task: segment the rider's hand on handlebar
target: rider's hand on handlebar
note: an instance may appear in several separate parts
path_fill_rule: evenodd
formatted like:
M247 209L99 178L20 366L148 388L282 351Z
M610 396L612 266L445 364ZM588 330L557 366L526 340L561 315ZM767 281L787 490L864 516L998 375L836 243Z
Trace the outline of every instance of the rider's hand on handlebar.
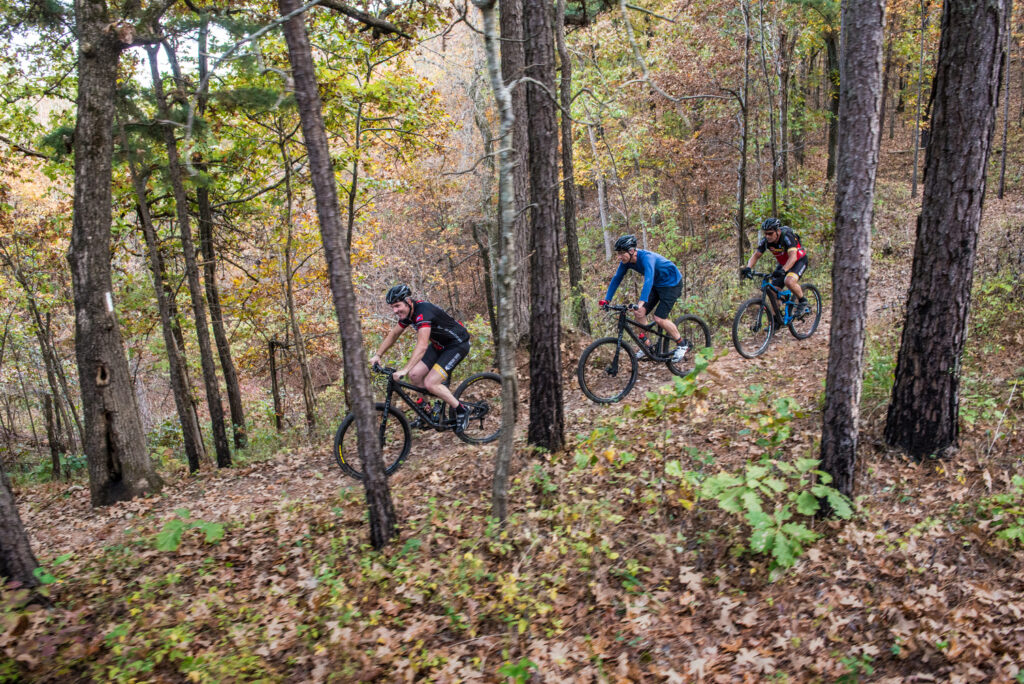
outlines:
M401 369L396 371L392 374L392 378L396 381L401 380L407 373L405 369Z
M748 266L744 266L740 272L741 277L748 279L750 279L753 277L753 273L752 268Z
M380 356L376 354L369 359L370 366L375 370L379 370L380 366Z

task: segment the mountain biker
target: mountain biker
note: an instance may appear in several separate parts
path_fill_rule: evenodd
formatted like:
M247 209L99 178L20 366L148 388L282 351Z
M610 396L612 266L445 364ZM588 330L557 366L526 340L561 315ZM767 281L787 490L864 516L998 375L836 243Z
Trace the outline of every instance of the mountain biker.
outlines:
M608 304L614 295L627 270L633 270L643 274L644 278L643 288L637 306L636 321L645 326L647 313L651 311L655 321L677 345L672 357L672 362L677 363L683 359L690 345L683 342L676 326L668 316L676 300L682 295L682 276L676 265L663 256L654 252L637 249L637 238L633 235L624 235L617 240L614 247L620 262L617 270L610 283L604 299L600 300L599 305L603 307Z
M454 410L456 418L455 431L460 433L467 427L469 413L467 407L454 397L446 383L455 367L468 355L470 348L470 335L464 326L442 309L427 301L413 300L410 288L405 284L392 286L384 297L398 319L370 360L371 365L379 364L381 357L410 325L416 329L416 343L412 354L405 367L394 372L393 377L396 381L407 375L411 384L425 389L442 400Z
M771 276L774 285L779 288L788 287L798 299L796 315L802 316L810 312L810 307L799 284L799 279L808 268L808 258L797 234L788 226L783 226L779 218L769 217L762 222L763 237L746 265L741 271L741 275L746 278L752 278L752 269L764 252L769 249L779 263Z

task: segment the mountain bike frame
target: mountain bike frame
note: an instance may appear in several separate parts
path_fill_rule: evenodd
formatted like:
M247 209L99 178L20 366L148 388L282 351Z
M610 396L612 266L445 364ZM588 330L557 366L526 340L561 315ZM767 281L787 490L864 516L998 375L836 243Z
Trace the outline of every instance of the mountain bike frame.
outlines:
M396 395L410 407L417 415L423 424L440 432L451 429L455 426L450 420L445 418L450 408L445 402L431 393L425 388L420 387L392 378L397 369L375 365L373 371L386 377L384 405L380 430L380 435L384 436L390 408L393 402L393 396ZM435 419L433 409L425 398L431 398L441 402L441 412ZM404 390L410 391L422 396L418 402ZM450 382L450 378L445 381L446 386Z
M619 312L617 326L618 346L622 347L624 333L629 336L638 347L651 359L657 362L668 362L671 358L673 353L663 354L656 349L662 343L652 340L649 345L641 335L650 335L664 341L664 348L674 350L675 342L669 338L655 321L646 324L641 324L630 318L626 313L637 310L637 305L630 305L605 305L603 309ZM639 333L635 332L632 328L638 329Z
M779 288L771 281L772 273L752 272L750 278L761 277L762 281L760 287L762 294L762 305L766 301L770 302L773 313L782 322L780 327L786 326L794 320L796 313L796 302L791 291L787 287Z

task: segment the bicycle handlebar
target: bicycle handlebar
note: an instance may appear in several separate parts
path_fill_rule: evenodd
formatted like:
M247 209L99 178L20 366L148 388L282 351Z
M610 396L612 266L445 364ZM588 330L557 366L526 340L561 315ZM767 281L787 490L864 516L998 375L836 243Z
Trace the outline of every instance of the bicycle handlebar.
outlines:
M381 366L380 364L376 363L372 365L372 370L377 373L390 376L395 373L397 369L390 367Z
M637 310L638 308L635 304L623 305L619 305L606 304L602 308L607 311L617 311Z

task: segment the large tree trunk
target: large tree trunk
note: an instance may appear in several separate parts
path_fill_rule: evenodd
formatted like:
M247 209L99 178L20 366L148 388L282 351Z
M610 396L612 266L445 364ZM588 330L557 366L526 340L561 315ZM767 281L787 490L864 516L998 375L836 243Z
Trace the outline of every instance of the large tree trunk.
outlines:
M986 168L991 149L1000 84L1001 37L1006 19L1006 0L947 0L943 7L940 44L931 101L932 108L931 141L926 150L923 204L919 218L907 311L885 431L886 441L917 458L950 451L958 446L959 379L971 297L971 286L986 183Z
M118 324L114 312L110 257L111 200L114 103L119 57L123 46L115 32L116 25L105 11L105 4L96 0L77 0L75 7L79 43L77 117L74 139L75 178L71 246L69 256L74 295L76 333L75 338L85 429L83 444L89 467L91 500L94 506L104 505L158 490L162 483L150 460Z
M821 468L832 475L834 487L848 496L852 496L855 469L867 306L867 288L870 264L870 243L873 214L873 200L880 134L881 66L885 0L848 0L842 9L843 53L841 63L839 136L835 212L835 255L832 272L833 289L829 355L821 446Z
M508 482L510 462L513 451L517 401L517 384L514 351L513 327L510 312L510 301L513 296L516 272L514 243L516 238L513 217L515 211L514 180L514 162L508 146L514 124L514 114L511 94L504 82L499 64L499 41L494 8L495 0L473 0L482 13L489 79L500 116L498 144L499 195L498 204L500 220L496 222L498 229L492 236L490 251L496 291L499 335L497 345L498 368L502 378L502 422L496 458L492 492L492 513L499 521L506 521L508 508Z
M742 0L741 7L744 23L744 64L742 89L737 97L739 106L738 118L740 141L740 156L737 169L737 207L736 222L738 257L737 266L746 263L750 246L750 242L746 234L746 222L745 211L747 180L748 149L749 133L749 115L748 100L750 76L750 49L751 43L749 5L748 1Z
M196 191L201 252L203 256L204 284L216 346L224 378L233 432L234 447L243 450L247 445L247 433L240 386L225 327L216 276L216 256L213 241L213 215L208 187L200 185ZM201 83L207 83L207 56L208 14L204 16L199 32L198 51L199 78ZM203 90L197 93L197 113L200 118L205 114L207 102L207 92ZM198 170L206 169L206 161L201 159L196 165ZM169 58L174 59L172 50L168 47Z
M168 173L172 187L186 273L192 306L208 408L210 416L218 467L229 467L231 463L231 453L227 438L218 378L210 342L208 323L191 229L187 195L185 189L174 130L170 125L162 125L168 161ZM147 47L155 98L160 118L170 122L170 115L157 65L158 46Z
M170 382L181 429L187 462L190 472L198 471L205 453L201 430L191 397L190 386L185 370L184 350L178 346L167 297L164 265L155 228L149 210L145 178L141 177L133 160L129 155L129 171L136 197L138 217L145 239L168 363ZM126 152L131 150L123 126L121 132L122 144Z
M513 280L515 291L509 303L515 341L518 346L528 338L530 322L530 294L531 280L528 276L530 267L532 238L527 207L530 203L528 150L529 144L527 131L528 117L526 87L521 83L509 91L512 101L512 163L516 171L513 175L515 210L512 216L516 252L514 256L516 272L520 275ZM532 42L524 40L524 0L500 0L501 65L503 82L509 84L524 76L526 63L524 43ZM504 213L499 213L499 221L504 219Z
M530 274L532 285L530 339L530 418L528 430L528 442L555 452L564 446L564 416L561 386L560 343L561 326L558 233L558 129L554 100L554 54L551 4L545 0L524 0L524 32L532 38L525 42L526 74L535 81L526 85L529 117L529 155L532 249Z
M0 465L0 577L17 582L26 587L35 587L40 584L33 573L38 565L22 522L6 474Z
M343 351L346 389L356 420L359 454L363 464L365 490L369 512L371 545L380 549L394 537L397 526L395 512L385 472L378 435L378 419L374 407L348 253L344 248L344 237L335 178L332 166L309 41L302 14L295 14L283 25L293 75L295 92L308 158L334 306L337 316ZM293 15L299 8L298 0L279 0L279 10L283 16Z
M564 26L565 0L559 0L557 13L556 34L561 74L559 90L561 109L561 144L563 191L564 198L563 209L572 303L573 320L582 332L592 334L582 289L582 272L576 222L576 188L574 172L572 121L571 110L572 63L565 43Z

